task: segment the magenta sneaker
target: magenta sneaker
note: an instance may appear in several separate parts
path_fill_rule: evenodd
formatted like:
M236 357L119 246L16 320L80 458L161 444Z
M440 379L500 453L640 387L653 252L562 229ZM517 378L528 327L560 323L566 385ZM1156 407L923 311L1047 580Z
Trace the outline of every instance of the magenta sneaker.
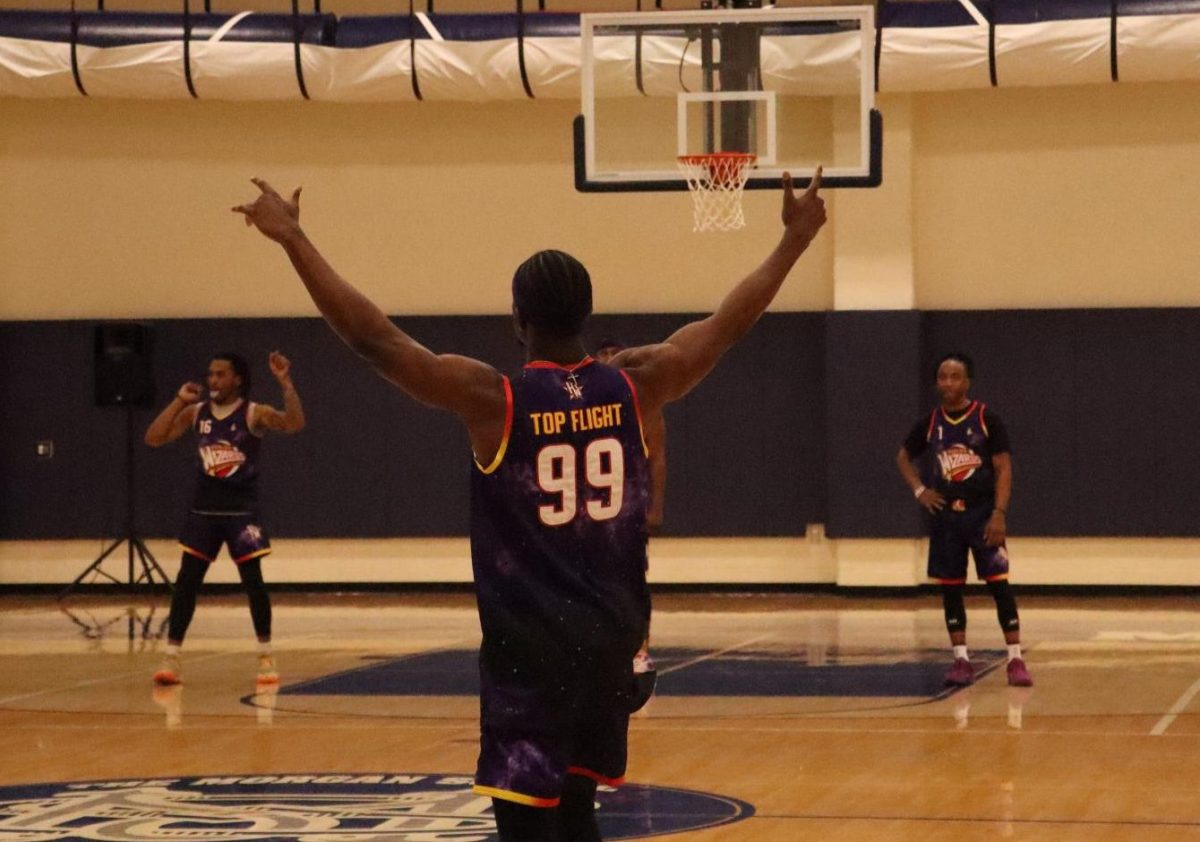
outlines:
M948 686L968 686L972 684L974 680L974 670L970 661L964 658L958 658L947 672L945 676L945 684Z
M1018 687L1029 687L1033 686L1033 680L1024 662L1021 658L1014 658L1008 662L1007 669L1008 685Z

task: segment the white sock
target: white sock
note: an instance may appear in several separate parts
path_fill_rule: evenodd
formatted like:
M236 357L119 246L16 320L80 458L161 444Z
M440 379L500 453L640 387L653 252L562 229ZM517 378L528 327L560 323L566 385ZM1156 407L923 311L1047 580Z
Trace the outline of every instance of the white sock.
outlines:
M257 645L257 652L261 655L270 655L272 652L271 642L265 642L259 641Z
M1021 648L1020 643L1015 643L1013 644L1008 644L1007 649L1008 661L1021 658Z
M1019 731L1022 727L1023 709L1022 705L1015 705L1010 702L1008 706L1007 723L1009 727Z
M954 658L959 659L969 660L967 645L963 644L964 645L954 645L952 646Z
M171 644L169 643L166 648L166 656L177 657L180 655L180 644Z

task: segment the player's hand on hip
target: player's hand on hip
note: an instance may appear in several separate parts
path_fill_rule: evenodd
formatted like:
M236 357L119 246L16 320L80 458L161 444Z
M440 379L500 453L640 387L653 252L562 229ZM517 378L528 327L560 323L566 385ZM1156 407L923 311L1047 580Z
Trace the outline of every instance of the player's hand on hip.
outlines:
M822 179L823 167L818 167L807 189L797 197L790 173L783 173L783 202L781 218L787 232L803 239L807 244L827 221L824 201L819 192Z
M999 511L994 511L986 524L984 531L984 540L987 545L993 547L1002 545L1006 539L1006 519L1003 513Z
M273 375L278 381L282 382L288 379L290 372L290 362L286 356L276 350L269 353L268 364Z
M263 234L273 241L281 242L299 232L299 199L302 188L296 188L290 200L286 200L270 185L262 179L255 178L250 180L260 189L260 195L252 202L233 207L232 212L244 214L247 226L253 225Z
M203 394L203 387L199 384L195 382L187 382L182 385L177 393L177 397L186 404L191 404L199 402L202 398Z
M938 491L931 489L925 489L917 499L920 505L931 514L935 514L941 511L945 506L945 498Z

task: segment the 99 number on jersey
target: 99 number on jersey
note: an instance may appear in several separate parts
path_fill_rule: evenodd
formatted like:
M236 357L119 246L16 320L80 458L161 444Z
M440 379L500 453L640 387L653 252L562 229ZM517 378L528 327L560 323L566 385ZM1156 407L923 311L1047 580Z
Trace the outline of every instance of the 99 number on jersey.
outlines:
M537 476L540 488L547 493L559 495L558 499L551 504L539 506L538 511L541 522L547 526L562 526L573 520L579 511L578 452L574 446L564 443L547 446L540 451L537 458ZM604 438L590 441L583 452L584 479L590 487L608 491L607 499L589 499L585 506L588 516L597 521L612 519L620 512L623 503L624 475L623 448L616 438Z

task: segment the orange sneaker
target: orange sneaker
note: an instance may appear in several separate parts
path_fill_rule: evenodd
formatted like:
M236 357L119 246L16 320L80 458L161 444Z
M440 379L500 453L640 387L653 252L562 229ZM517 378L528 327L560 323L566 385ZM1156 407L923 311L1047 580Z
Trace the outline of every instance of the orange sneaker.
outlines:
M258 657L258 670L256 680L256 684L279 684L279 677L272 654L260 654Z
M182 683L180 660L179 654L167 654L164 658L158 670L154 673L153 680L156 685L165 686L177 685Z

